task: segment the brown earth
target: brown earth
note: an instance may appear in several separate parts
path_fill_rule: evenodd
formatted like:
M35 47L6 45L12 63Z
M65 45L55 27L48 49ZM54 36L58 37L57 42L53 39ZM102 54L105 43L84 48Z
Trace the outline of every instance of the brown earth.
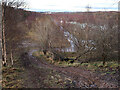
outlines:
M81 67L61 67L50 64L45 60L43 59L38 59L34 57L30 54L28 54L21 56L22 60L22 61L26 70L26 71L23 75L23 77L27 78L25 80L24 88L39 88L43 87L50 88L60 88L60 87L64 88L68 87L83 88L116 88L119 86L114 83L110 82L109 82L104 79L101 79L101 75L97 75L97 74L85 69ZM54 76L56 75L59 75L59 77Z

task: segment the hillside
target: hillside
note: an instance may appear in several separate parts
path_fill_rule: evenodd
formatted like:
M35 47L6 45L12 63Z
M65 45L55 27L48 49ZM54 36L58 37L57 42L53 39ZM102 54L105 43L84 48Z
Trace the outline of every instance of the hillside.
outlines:
M119 75L118 72L119 68L118 59L118 46L117 48L118 42L118 15L117 17L118 12L86 12L66 13L60 12L62 13L51 13L51 14L26 11L21 9L17 9L12 7L5 7L4 19L5 33L5 43L2 43L5 47L7 59L6 64L3 64L2 73L3 77L2 84L3 88L118 88L118 81L117 79ZM2 32L1 34L0 36L2 36Z

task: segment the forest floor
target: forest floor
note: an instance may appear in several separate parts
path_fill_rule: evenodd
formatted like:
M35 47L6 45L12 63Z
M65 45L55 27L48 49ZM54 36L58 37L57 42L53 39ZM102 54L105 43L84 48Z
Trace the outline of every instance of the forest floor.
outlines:
M113 75L107 74L108 75L103 75L99 73L101 72L94 72L81 66L77 67L63 67L57 66L53 64L51 64L44 59L46 58L40 57L42 58L37 58L33 56L30 54L29 54L21 57L21 59L25 69L23 76L25 78L24 81L23 87L28 88L117 88L118 86L118 82L116 82L117 74Z

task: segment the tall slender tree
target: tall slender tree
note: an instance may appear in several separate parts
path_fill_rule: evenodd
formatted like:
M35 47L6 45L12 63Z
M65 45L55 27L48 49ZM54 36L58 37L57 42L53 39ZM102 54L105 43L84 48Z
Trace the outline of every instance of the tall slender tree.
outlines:
M7 34L6 30L7 26L6 22L8 18L6 18L6 11L8 7L19 8L20 7L24 7L25 3L24 1L18 0L2 0L2 4L1 2L2 6L2 54L3 64L4 66L7 65L7 47L6 42L7 44L6 38L6 34ZM11 54L11 61L13 65L13 59L12 55L13 57L12 53L12 49L10 50ZM11 46L10 46L11 48L13 47ZM9 14L8 13L8 15L9 15ZM10 17L9 16L9 18L10 18Z

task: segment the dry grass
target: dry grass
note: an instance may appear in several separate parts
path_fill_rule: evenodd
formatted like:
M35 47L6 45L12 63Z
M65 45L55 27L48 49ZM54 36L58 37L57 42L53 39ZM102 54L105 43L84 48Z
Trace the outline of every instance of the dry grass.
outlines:
M21 67L21 64L18 60L17 63L16 62L14 67L7 66L2 68L2 87L5 88L22 88L23 82L22 73L24 72L24 68Z

